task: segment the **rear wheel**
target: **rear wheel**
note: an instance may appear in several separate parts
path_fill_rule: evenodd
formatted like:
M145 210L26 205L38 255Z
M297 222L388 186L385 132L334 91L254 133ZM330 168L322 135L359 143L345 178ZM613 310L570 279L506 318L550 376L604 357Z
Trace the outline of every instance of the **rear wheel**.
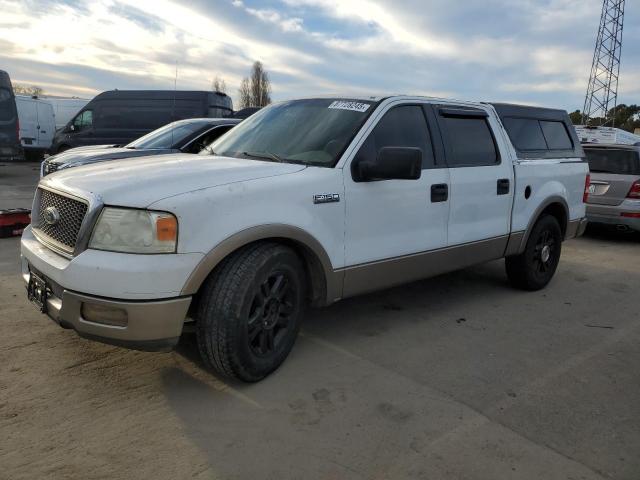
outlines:
M561 256L562 240L562 234L560 226L556 218L550 215L544 215L537 222L532 230L523 253L519 255L506 258L506 269L507 275L512 285L518 288L534 291L544 288L550 281L555 273Z
M291 351L298 333L305 302L305 276L303 266L298 256L289 248L276 243L258 243L245 248L233 254L223 262L205 284L197 313L197 337L200 353L206 364L221 375L249 382L258 381L277 369Z

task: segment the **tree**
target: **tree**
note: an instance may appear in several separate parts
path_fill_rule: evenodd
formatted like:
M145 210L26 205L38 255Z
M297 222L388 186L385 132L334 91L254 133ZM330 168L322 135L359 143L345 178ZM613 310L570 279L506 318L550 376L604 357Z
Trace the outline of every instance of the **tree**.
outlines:
M239 91L240 108L253 107L263 107L271 103L271 83L268 75L261 62L257 61L253 64L250 77L246 77L242 80Z
M226 93L226 83L224 79L216 75L212 82L212 90L215 92Z
M13 84L13 88L14 94L19 95L39 96L44 94L44 89L41 87L33 85L17 84Z
M636 128L640 128L640 106L634 104L632 105L620 104L608 112L608 118L614 121L607 123L607 126L613 126L633 133ZM570 117L574 125L582 124L582 114L579 109L570 114ZM595 126L602 125L605 123L605 118L590 118L588 124Z
M240 108L244 108L252 106L252 97L250 83L249 78L245 77L241 82L239 90L239 98Z
M580 110L574 110L576 111L570 113L569 116L574 126L575 125L581 125L582 123L582 114Z

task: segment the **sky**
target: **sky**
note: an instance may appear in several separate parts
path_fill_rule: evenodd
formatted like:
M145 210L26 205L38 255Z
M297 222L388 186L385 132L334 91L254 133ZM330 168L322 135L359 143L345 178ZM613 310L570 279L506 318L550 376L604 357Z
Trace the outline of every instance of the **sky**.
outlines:
M208 90L215 75L223 78L235 102L242 77L247 76L254 60L262 61L272 80L274 101L313 95L372 95L401 93L485 101L505 101L557 107L572 111L583 106L603 0L192 0L185 2L166 0L116 0L94 1L72 0L0 0L0 69L8 71L14 83L37 85L50 94L89 98L102 91L112 89L174 89ZM626 0L619 103L640 103L640 0Z

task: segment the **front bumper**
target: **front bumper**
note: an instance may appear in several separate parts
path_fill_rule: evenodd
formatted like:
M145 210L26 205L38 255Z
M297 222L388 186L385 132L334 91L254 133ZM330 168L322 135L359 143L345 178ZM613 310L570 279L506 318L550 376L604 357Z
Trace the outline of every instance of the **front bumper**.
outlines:
M636 213L640 212L640 201L636 200L627 199L619 205L604 205L588 204L586 210L587 214L587 218L590 223L604 224L613 226L629 228L636 231L640 231L640 218L626 217L621 215L624 213Z
M139 255L87 250L69 260L43 246L33 235L28 226L24 231L21 243L22 276L27 286L32 272L45 281L47 287L46 314L62 327L74 329L81 336L104 342L141 350L168 350L174 346L180 337L191 301L191 296L184 296L181 292L188 276L202 258L201 254ZM126 316L126 324L116 326L94 319L88 320L82 305L95 309L117 309Z
M74 329L80 336L90 339L134 349L150 351L166 351L172 349L179 339L192 297L183 297L163 300L141 301L110 299L88 295L64 289L38 271L38 276L45 278L48 286L51 290L46 300L46 314L62 327ZM83 315L83 304L118 309L126 312L126 326L114 326L87 320ZM26 286L28 286L31 273L27 262L23 262L22 276Z

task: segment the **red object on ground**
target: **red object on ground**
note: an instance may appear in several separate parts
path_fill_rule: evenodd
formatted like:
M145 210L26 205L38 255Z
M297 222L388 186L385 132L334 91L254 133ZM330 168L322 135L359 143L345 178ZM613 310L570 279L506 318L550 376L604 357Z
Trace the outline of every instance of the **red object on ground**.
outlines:
M31 223L30 210L26 209L7 209L5 210L0 210L0 238L2 238L21 235L24 228Z

